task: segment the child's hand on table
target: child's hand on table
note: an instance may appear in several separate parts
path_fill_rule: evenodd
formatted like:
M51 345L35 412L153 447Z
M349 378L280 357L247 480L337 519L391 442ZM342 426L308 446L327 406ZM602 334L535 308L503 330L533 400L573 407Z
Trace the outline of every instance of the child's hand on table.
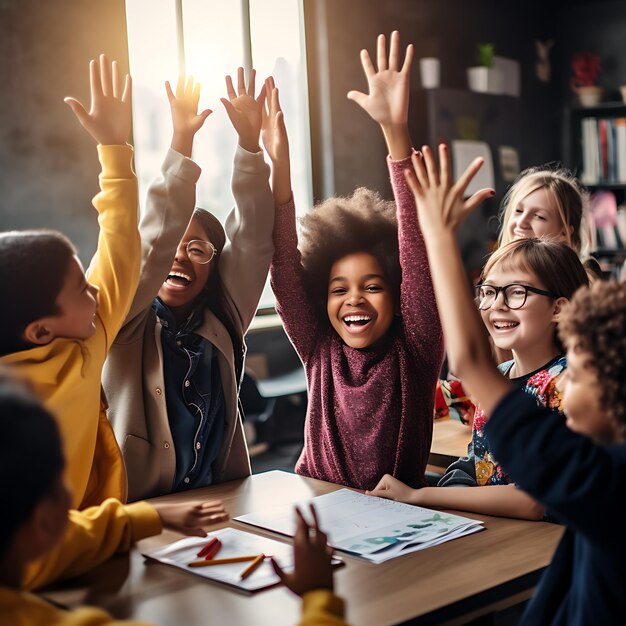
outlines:
M314 590L333 590L332 550L327 544L327 535L320 530L315 508L311 505L311 512L313 519L313 526L308 525L300 510L296 507L297 523L297 528L294 538L294 569L292 573L286 574L274 560L271 561L274 570L286 587L299 596Z
M365 495L375 496L387 499L413 503L416 494L419 490L414 489L389 474L385 474L381 479L373 490L367 490Z
M206 533L204 528L227 520L229 516L222 502L217 500L208 502L176 503L159 503L153 505L160 517L163 527L180 532L186 535L204 537Z

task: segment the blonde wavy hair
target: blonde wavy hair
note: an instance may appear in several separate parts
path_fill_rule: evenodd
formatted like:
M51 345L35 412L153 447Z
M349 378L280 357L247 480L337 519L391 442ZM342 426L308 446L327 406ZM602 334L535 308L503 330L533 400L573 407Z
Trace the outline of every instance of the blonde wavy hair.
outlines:
M538 189L545 189L553 201L566 234L565 242L582 257L586 255L589 239L585 217L588 200L587 194L573 174L565 168L552 168L543 166L526 169L520 174L507 192L502 202L500 214L500 234L498 240L498 247L503 246L511 241L507 227L513 212L521 200Z

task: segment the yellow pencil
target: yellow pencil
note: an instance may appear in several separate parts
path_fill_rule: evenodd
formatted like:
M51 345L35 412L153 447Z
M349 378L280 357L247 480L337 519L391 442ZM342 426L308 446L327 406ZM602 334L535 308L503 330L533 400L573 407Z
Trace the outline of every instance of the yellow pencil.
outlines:
M217 565L253 561L258 558L256 554L251 556L246 556L236 557L217 559L212 559L208 560L204 559L198 560L188 563L188 567L201 567L213 565Z
M241 580L243 580L252 574L263 562L265 558L265 554L259 554L254 560L240 575Z

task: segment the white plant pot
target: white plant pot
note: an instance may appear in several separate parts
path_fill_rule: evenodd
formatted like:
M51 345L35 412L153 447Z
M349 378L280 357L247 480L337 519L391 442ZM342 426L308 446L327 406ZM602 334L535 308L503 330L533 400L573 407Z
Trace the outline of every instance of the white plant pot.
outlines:
M440 84L440 60L437 58L428 57L420 59L420 74L422 87L426 89L437 88Z
M498 94L502 92L502 77L501 73L498 69L480 66L468 68L467 72L469 89L478 92Z

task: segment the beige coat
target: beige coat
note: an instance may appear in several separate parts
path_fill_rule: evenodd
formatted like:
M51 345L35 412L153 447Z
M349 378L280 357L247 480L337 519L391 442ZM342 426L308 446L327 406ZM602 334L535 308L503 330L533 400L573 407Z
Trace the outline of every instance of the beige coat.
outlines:
M195 206L195 187L201 170L194 162L170 149L163 164L161 176L151 185L140 227L142 239L142 270L139 287L129 314L109 353L103 376L103 383L109 404L109 417L122 451L128 472L129 502L171 492L176 464L166 405L160 322L150 305L171 268L176 249L185 231ZM232 186L236 206L228 216L225 227L228 239L220 257L220 275L238 315L242 337L254 316L266 279L273 252L272 238L274 203L269 184L269 167L264 161L262 152L250 154L238 146L235 156ZM214 482L220 482L245 477L251 473L249 458L238 407L238 390L235 378L233 347L227 330L210 311L206 309L203 324L195 331L214 345L217 349L225 402L225 427L222 445L213 468Z

